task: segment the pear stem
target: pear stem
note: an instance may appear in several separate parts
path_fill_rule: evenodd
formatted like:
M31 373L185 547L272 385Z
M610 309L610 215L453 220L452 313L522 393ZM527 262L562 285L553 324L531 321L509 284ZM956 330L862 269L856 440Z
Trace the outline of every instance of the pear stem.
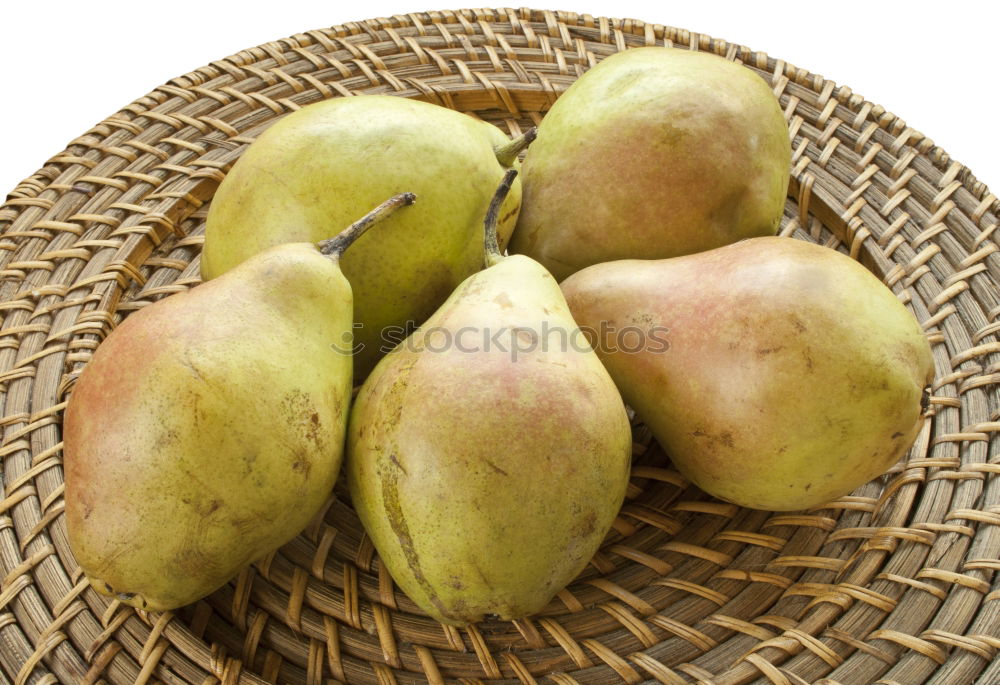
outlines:
M381 204L353 223L334 237L320 241L317 246L321 253L334 259L338 259L346 249L372 225L379 222L393 213L400 207L413 204L417 196L409 191L394 196Z
M511 167L519 154L536 138L537 132L537 128L533 127L519 136L502 145L495 147L494 150L497 160L502 166L507 168Z
M489 267L500 261L503 257L499 247L497 232L497 227L500 209L510 190L513 182L518 173L516 169L511 168L505 174L492 199L487 212L484 224L485 234L484 242L485 246L485 265Z

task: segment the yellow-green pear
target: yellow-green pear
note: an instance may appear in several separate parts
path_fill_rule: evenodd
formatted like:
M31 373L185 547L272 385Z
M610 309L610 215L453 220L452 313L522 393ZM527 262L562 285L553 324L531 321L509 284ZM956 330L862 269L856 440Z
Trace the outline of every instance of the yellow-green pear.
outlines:
M340 270L340 254L371 222L414 197L398 196L322 245L298 243L269 248L214 280L148 305L127 317L97 349L77 381L66 409L63 423L66 517L70 547L93 587L139 609L168 610L193 602L215 590L254 560L269 553L299 533L327 500L340 468L352 387L351 332L353 319L351 286Z
M665 260L624 260L586 267L561 285L575 319L595 338L595 348L628 403L651 430L681 472L708 493L743 506L767 510L796 510L824 505L883 473L908 450L923 423L934 366L928 341L914 317L888 287L857 262L833 249L789 238L760 237L702 253Z
M239 158L216 191L207 216L201 267L204 279L215 278L264 248L283 243L319 241L393 194L412 190L421 200L413 209L389 218L378 232L363 236L342 261L342 267L354 290L356 329L355 377L360 383L383 354L434 311L464 278L482 268L481 220L497 184L534 132L511 142L496 126L441 106L395 96L363 95L319 101L283 117L258 137ZM499 229L502 242L511 234L520 204L520 185L516 185L503 210Z
M523 256L501 257L495 239L490 242L486 269L466 279L424 324L379 363L360 390L351 413L345 469L354 508L396 583L429 615L448 624L467 624L492 614L510 620L539 611L586 566L607 533L623 501L629 472L632 437L625 407L610 377L573 321L555 279L536 262ZM496 201L486 223L495 227Z
M775 234L782 215L788 184L791 152L787 126L777 99L763 79L748 68L710 53L656 46L631 49L611 55L581 76L559 97L538 127L537 138L525 156L523 170L523 204L510 250L536 259L560 280L591 264L628 258L661 259L710 249L750 237Z

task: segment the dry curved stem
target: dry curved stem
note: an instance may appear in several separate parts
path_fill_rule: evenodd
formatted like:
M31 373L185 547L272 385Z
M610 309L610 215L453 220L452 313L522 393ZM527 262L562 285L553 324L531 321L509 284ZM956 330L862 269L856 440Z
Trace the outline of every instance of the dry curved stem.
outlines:
M321 253L334 259L338 259L347 248L370 227L392 214L400 207L413 204L417 196L409 191L394 196L381 204L332 238L320 241L317 246Z
M492 199L486 214L484 225L485 234L484 239L485 253L485 266L491 266L502 259L503 255L500 251L497 234L497 226L500 209L510 190L518 171L512 168L506 172Z
M505 167L511 167L519 154L531 144L535 139L537 135L537 126L532 128L503 145L495 147L494 151L498 162Z

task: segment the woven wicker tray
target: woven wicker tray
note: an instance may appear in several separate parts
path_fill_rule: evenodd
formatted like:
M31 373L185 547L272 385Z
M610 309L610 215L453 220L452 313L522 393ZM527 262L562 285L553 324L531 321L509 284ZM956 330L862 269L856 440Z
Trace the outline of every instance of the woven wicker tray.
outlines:
M1000 257L995 239L1000 203L967 169L896 117L849 90L760 52L686 31L634 21L521 9L412 14L301 33L224 58L161 86L86 132L15 189L0 209L0 387L3 391L0 454L0 683L357 683L385 685L554 681L560 685L663 683L1000 683L1000 575L1000 459L996 450L1000 419ZM385 93L419 98L475 114L515 134L538 122L560 92L593 63L620 49L653 44L704 50L741 61L765 78L780 98L793 140L793 171L782 234L835 247L861 260L910 305L933 343L937 369L930 416L910 453L884 477L819 510L785 515L749 510L711 500L683 481L642 427L637 425L635 466L626 504L604 546L583 575L534 618L454 629L429 620L394 586L339 488L322 517L292 542L208 598L175 613L143 614L89 590L66 544L59 424L67 393L100 340L130 311L196 284L204 218L215 187L248 143L275 119L312 101L361 93Z

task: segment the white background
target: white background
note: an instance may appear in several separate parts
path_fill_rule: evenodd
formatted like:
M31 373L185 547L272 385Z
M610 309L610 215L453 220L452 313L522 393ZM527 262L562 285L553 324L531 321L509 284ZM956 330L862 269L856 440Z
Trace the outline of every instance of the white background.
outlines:
M6 5L0 28L0 199L92 125L169 79L246 48L306 30L395 13L474 6L440 4L440 0L398 0L357 3L281 1L272 3L174 0L157 3L99 1L35 2ZM564 9L598 16L627 17L689 29L758 49L848 86L866 98L885 107L934 140L996 191L1000 189L1000 59L997 48L997 14L992 2L957 1L926 3L836 2L662 2L565 0L565 4L527 3L534 8Z

